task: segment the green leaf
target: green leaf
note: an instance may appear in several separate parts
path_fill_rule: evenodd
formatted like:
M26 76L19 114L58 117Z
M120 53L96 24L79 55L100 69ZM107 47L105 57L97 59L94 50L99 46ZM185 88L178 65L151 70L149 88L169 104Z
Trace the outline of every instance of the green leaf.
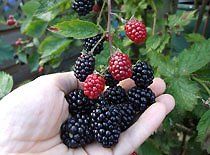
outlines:
M8 94L12 89L13 85L13 81L12 76L11 76L8 74L4 72L0 72L0 98L1 98Z
M67 0L46 0L44 1L40 0L40 5L41 3L40 7L39 7L34 15L36 17L43 20L48 22L54 19L58 14L66 9L68 9L70 6L71 1Z
M207 40L200 43L196 43L191 46L191 48L185 50L178 56L177 60L178 62L179 74L184 75L189 75L189 74L194 72L200 69L206 65L206 64L210 62L210 40Z
M37 70L39 66L39 57L38 53L34 51L30 57L29 56L28 62L29 60L29 65L31 72L37 71Z
M203 144L205 149L207 149L208 153L210 153L210 138L209 140L210 132L210 110L208 110L201 118L198 124L197 129L198 133L197 140Z
M27 57L25 53L21 52L22 53L18 53L18 59L22 62L27 63Z
M167 33L162 34L164 35L158 36L160 35L149 36L149 37L146 42L146 50L149 52L156 52L160 53L164 50L166 45L168 44L170 37L171 36Z
M70 40L63 38L59 38L54 36L50 36L46 38L45 38L43 42L40 45L38 50L41 55L42 63L45 63L51 60L51 58L52 58L61 54L69 45L71 41L72 40Z
M28 35L32 37L38 38L39 37L44 33L47 27L47 23L39 19L33 19L32 17L28 17L30 18L27 18L24 22L21 27L21 33Z
M187 37L185 37L188 42L193 42L193 43L197 42L201 42L205 41L205 38L201 35L197 33L192 33L187 35L185 36Z
M139 154L146 155L162 155L161 151L159 149L152 140L147 140L147 141L143 143L140 147L138 151Z
M194 11L186 11L181 14L182 15L173 14L175 15L170 15L168 19L168 25L170 28L171 29L176 32L179 31L183 31L184 29L183 27L189 24L192 19L194 18L194 13L195 15L196 10Z
M12 60L13 58L13 54L14 52L12 46L6 43L1 39L0 40L0 64L4 63L3 62L3 61L8 60Z
M40 6L40 3L37 1L32 0L27 2L21 7L25 15L30 16L32 16Z
M180 110L192 111L195 106L197 103L198 96L199 92L199 89L196 83L190 80L189 78L185 77L180 77L178 78L174 78L168 79L168 92L172 94L173 94L174 97L176 102L176 107L179 111Z
M78 39L83 39L95 36L96 35L100 32L99 29L99 27L93 23L87 21L77 20L73 20L69 21L66 21L59 23L52 27L58 28L58 31L54 33L56 33L66 37L72 37Z

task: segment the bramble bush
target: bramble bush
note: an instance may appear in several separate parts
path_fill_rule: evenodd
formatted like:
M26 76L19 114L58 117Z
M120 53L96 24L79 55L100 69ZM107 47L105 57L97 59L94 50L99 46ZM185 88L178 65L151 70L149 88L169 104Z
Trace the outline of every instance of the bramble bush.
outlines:
M129 54L133 62L140 60L147 60L155 69L155 75L163 78L167 84L167 92L173 95L176 101L176 105L175 109L166 119L158 130L156 134L152 135L138 150L140 154L147 155L177 154L184 155L207 155L210 151L210 40L206 32L209 28L207 21L204 27L202 36L199 30L200 25L207 17L202 18L205 11L209 17L207 2L203 1L203 4L199 7L190 11L177 10L176 4L171 1L143 0L139 1L135 0L113 0L111 11L106 1L96 1L100 5L89 14L85 16L79 16L72 8L72 1L68 0L32 0L20 6L25 16L17 20L21 27L21 33L27 37L17 46L15 54L18 56L19 61L28 64L32 72L37 70L42 71L44 67L52 70L58 67L64 59L63 55L67 52L75 52L70 49L80 49L82 45L82 40L99 34L108 35L109 41L104 41L104 48L100 55L96 59L96 67L99 72L106 68L107 62L110 55L110 48L115 49L119 49L123 52ZM134 17L139 20L143 20L147 28L147 40L141 44L135 44L125 36L124 27L126 21ZM11 77L1 71L0 76L0 97L2 97L11 91L13 83ZM8 59L3 53L0 61ZM5 49L2 43L0 49Z

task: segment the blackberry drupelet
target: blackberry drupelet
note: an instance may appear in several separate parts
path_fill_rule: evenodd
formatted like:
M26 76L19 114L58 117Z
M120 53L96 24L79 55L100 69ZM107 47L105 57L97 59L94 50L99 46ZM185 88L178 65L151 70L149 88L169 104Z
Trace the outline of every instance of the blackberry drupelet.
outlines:
M93 133L91 129L90 122L90 117L86 115L82 115L78 114L77 115L73 117L69 117L61 126L60 131L60 135L61 139L65 145L69 148L77 148L93 142L94 138L93 137Z
M101 38L103 35L104 34L99 34L95 36L90 38L84 39L83 46L84 46L84 50L87 50L85 51L90 52L98 42ZM98 44L93 52L93 55L100 54L103 49L103 47L104 39L102 39L99 44Z
M81 113L88 113L92 111L95 107L95 102L84 95L84 91L79 89L78 89L76 90L75 90L71 92L67 95L65 97L69 105L69 112L74 115L74 114Z
M114 79L112 75L110 74L108 70L107 70L104 75L104 78L106 82L106 86L112 86L112 87L117 85L119 82L118 80Z
M119 124L121 120L121 116L120 115L119 110L116 106L112 105L113 106L101 106L96 109L92 111L91 116L92 117L91 121L91 126L93 130L94 136L96 141L102 144L103 147L109 148L118 143L118 140L120 136L120 128Z
M118 107L120 111L121 117L121 122L120 124L121 132L125 131L127 129L133 124L135 116L136 116L135 111L131 104L127 104L128 103L124 104L119 104Z
M93 55L85 53L86 54L81 54L79 58L78 56L77 62L76 60L74 68L74 73L77 79L78 79L82 82L84 82L86 79L88 75L92 74L95 68L95 59Z
M151 84L152 84L154 77L154 72L151 66L145 62L144 61L142 62L138 62L134 65L133 69L133 73L132 78L135 82L137 86L143 87L145 88L149 86Z
M94 5L94 0L75 0L72 5L72 8L77 12L79 16L85 16L90 12L91 12Z
M151 105L155 102L155 95L150 88L146 88L134 87L128 91L128 97L129 101L133 106L136 112L138 113L138 112L142 113Z
M120 86L113 86L115 87L111 87L107 88L103 95L105 100L109 101L108 102L108 103L113 104L122 104L126 102L127 100L127 95L125 90Z

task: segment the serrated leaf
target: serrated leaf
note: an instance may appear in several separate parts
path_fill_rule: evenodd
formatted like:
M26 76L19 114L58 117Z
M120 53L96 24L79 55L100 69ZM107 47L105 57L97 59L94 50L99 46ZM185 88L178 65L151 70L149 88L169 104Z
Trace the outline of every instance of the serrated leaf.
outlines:
M91 22L79 20L73 20L69 21L66 21L59 23L54 26L52 26L58 29L59 30L54 33L56 33L66 37L72 37L76 39L83 39L95 36L96 35L100 32L100 30L98 26Z
M6 43L1 39L0 40L0 64L4 63L3 62L3 61L8 60L12 60L13 58L13 54L14 52L12 46Z
M210 138L209 140L210 132L210 110L208 110L201 118L198 124L197 129L198 133L197 140L203 144L205 149L207 149L207 150L209 154L210 148Z
M28 16L32 16L40 6L40 3L37 1L32 0L27 2L20 8L23 10L24 14Z
M186 11L184 12L180 15L176 14L172 15L169 16L168 21L168 25L170 28L171 29L176 32L179 31L183 31L184 29L183 27L189 24L192 19L194 18L194 13L195 15L196 10L194 11Z
M195 42L193 43L197 42L201 42L205 41L205 38L201 35L197 33L192 33L187 35L185 36L187 37L185 37L188 42Z
M12 76L11 76L8 74L4 72L0 72L0 98L1 98L8 94L11 90L13 86L13 81Z
M164 49L166 45L167 44L168 44L170 37L171 36L167 33L162 34L164 35L158 36L160 35L149 36L149 37L146 42L146 50L149 52L156 52L161 53Z
M148 140L144 142L140 147L138 151L139 154L146 155L162 155L161 151L159 149L152 140Z
M178 78L171 78L168 82L168 92L172 94L173 94L174 97L176 102L176 106L178 110L192 111L195 106L197 103L198 96L199 92L199 89L196 83L192 81L186 77L180 77Z
M41 44L40 45L38 50L41 55L42 62L46 63L47 62L52 58L56 56L61 54L69 45L71 41L71 40L63 38L59 38L54 36L50 36L46 38L45 38Z
M200 69L206 65L206 64L210 62L210 40L207 40L200 43L196 43L191 46L191 48L185 50L178 56L177 60L178 62L179 74L184 75L189 75L189 74L194 72Z
M45 31L47 27L47 23L39 19L34 19L31 17L30 17L26 19L21 26L21 33L25 34L29 36L37 38L41 36Z

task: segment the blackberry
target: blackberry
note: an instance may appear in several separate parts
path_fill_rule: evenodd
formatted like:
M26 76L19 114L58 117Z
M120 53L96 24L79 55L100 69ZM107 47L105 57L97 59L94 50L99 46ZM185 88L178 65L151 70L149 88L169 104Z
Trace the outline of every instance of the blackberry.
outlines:
M94 0L75 0L72 5L72 8L77 12L79 16L86 16L90 11L91 13L94 4Z
M155 95L150 88L146 88L134 87L128 91L128 97L129 101L133 106L136 112L138 112L142 113L151 105L155 102Z
M121 120L120 124L121 132L125 131L127 129L133 124L135 116L136 116L135 113L134 109L131 104L119 104L118 107L120 111L121 116Z
M75 90L71 92L67 95L65 97L69 105L69 111L71 114L82 113L87 113L92 111L95 107L95 102L84 95L84 91L79 89Z
M120 136L120 132L121 132L119 124L121 120L121 116L120 115L119 110L116 106L112 105L113 106L100 106L96 109L92 111L91 116L92 117L91 122L92 120L91 126L93 130L94 136L96 141L102 144L103 147L109 148L118 143L118 140Z
M83 42L84 49L88 52L90 52L95 46L101 38L103 35L104 34L99 34L95 36L90 38L84 39L84 44ZM104 39L102 39L99 44L98 44L93 52L93 55L100 54L103 49L103 47Z
M93 133L91 129L90 122L90 117L86 115L82 115L78 114L74 117L70 117L61 125L60 132L60 136L63 143L69 148L75 148L83 146L92 142L93 142L94 138L93 137Z
M145 88L149 86L151 84L152 84L154 77L154 72L151 66L145 62L144 61L142 62L138 62L134 65L133 69L133 73L132 78L135 82L137 86L143 87Z
M118 80L114 79L112 75L110 74L108 70L105 72L104 78L106 82L106 86L115 86L120 82Z
M108 103L113 104L122 104L126 102L127 100L127 95L125 90L120 86L113 86L115 87L111 87L107 88L103 95L106 101L107 99Z
M74 68L74 73L77 79L78 79L82 82L84 82L86 80L87 76L93 73L95 66L95 57L94 59L93 55L89 54L85 53L87 54L81 54L79 58L78 56L77 62L76 60Z

